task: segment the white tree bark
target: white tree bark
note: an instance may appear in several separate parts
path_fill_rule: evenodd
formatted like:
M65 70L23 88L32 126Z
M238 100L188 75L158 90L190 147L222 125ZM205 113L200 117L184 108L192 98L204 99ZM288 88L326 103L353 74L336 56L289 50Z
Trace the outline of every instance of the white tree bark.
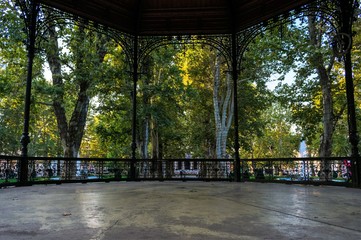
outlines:
M225 92L221 91L222 82L221 75L221 58L218 53L215 60L214 82L213 93L213 97L214 113L216 129L216 158L225 158L226 156L227 137L232 122L233 114L233 106L234 104L232 96L233 92L232 82L231 75L227 74L225 86Z

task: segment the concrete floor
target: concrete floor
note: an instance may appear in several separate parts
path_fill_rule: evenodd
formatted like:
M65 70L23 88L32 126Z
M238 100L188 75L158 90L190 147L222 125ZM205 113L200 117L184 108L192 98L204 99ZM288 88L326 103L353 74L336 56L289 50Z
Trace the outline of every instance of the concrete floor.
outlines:
M69 240L154 239L317 239L336 239L361 240L361 190L341 187L292 185L265 183L196 182L115 182L107 183L70 184L56 185L40 185L25 187L0 189L0 240L63 239Z

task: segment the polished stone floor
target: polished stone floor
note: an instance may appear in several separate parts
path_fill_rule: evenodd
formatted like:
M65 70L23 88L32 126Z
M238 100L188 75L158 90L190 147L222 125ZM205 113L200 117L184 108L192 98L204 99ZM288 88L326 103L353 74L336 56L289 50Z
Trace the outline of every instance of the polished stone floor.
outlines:
M265 183L199 182L123 182L51 185L38 185L27 187L0 188L0 240L64 239L68 240L157 239L307 239L347 240L361 239L361 189L356 189L341 187L293 185Z

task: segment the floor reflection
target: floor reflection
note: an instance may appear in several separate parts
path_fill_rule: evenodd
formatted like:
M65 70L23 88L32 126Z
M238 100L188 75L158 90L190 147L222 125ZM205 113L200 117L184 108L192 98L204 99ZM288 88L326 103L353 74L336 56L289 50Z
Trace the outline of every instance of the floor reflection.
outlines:
M93 193L87 193L81 192L78 194L78 198L80 202L80 207L81 215L83 219L82 222L86 224L87 227L92 228L101 228L105 226L105 217L104 208L102 205L102 198L104 198L105 197L101 195L103 194Z

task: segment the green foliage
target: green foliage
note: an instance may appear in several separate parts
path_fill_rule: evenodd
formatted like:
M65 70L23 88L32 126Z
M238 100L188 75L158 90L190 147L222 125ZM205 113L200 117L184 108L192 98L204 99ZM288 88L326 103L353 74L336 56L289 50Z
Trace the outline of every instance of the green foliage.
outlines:
M0 154L16 155L20 154L20 140L23 124L24 98L26 78L27 53L24 41L27 37L23 31L24 26L24 22L20 17L19 11L15 7L13 1L1 1L0 6L0 37ZM35 125L40 123L38 117L40 117L35 109L36 98L33 94L31 106L32 110L31 126L32 138L30 147L35 146L41 148L45 145L37 140L38 135L33 133L38 131ZM41 80L41 60L37 57L34 62L34 85ZM32 149L30 155L37 154L37 151Z
M187 126L187 130L186 139L189 151L192 155L194 157L210 158L215 156L215 127L212 97L213 91L213 76L214 72L213 68L214 64L214 57L215 51L212 51L208 48L203 48L199 45L192 48L188 48L185 52L178 55L181 62L180 65L184 65L185 61L187 66L184 70L188 75L186 80L188 85L189 96L185 105L186 109L185 114Z
M337 119L340 119L345 110L345 100L344 83L342 80L342 71L339 71L341 65L335 59L332 43L332 32L334 31L327 21L318 15L302 19L295 25L290 28L289 37L285 39L291 47L287 54L294 59L291 69L295 74L293 83L280 84L276 89L276 93L280 102L286 107L291 109L292 115L292 121L296 124L298 132L302 133L307 143L311 145L309 148L316 153L318 149L323 147L319 140L323 133L323 127L322 122L324 121L323 114L323 95L321 86L320 69L330 70L328 77L331 82L333 109L333 124L337 125ZM307 29L312 25L316 26L314 30ZM306 25L307 21L312 21L312 24ZM282 64L290 64L287 61ZM310 36L313 34L318 34L315 36ZM293 40L298 39L298 41Z
M274 103L271 107L262 113L261 118L264 122L264 127L261 135L257 136L253 139L251 149L248 154L244 153L248 158L261 158L278 157L282 158L291 157L297 157L297 155L301 138L300 134L295 133L293 129L293 125L291 121L291 112L283 107L278 103Z
M147 118L150 124L150 148L152 151L152 158L157 156L167 158L178 158L184 156L184 144L183 140L185 136L183 123L184 111L184 96L187 95L187 90L183 84L179 69L176 63L177 59L176 56L178 51L177 46L172 48L168 47L160 47L150 55L145 69L148 69L148 73L141 77L139 96L143 101L139 101L140 105L140 110L138 115L139 121L139 140L144 144L146 141L144 124Z
M301 138L305 138L311 153L317 153L322 131L322 95L315 68L321 56L325 66L333 64L330 76L332 83L332 95L334 103L335 127L333 152L335 156L349 155L349 148L346 110L345 85L342 62L332 61L331 30L326 22L318 25L321 34L319 48L310 44L305 18L267 31L253 40L243 57L238 82L238 95L239 133L241 148L241 157L293 157L298 149ZM63 86L53 86L50 79L45 79L44 72L45 53L37 54L35 61L31 113L31 141L28 154L35 156L62 155L61 142L52 104L54 96L65 94L63 106L66 110L67 120L71 117L80 87L87 86L87 95L92 99L80 156L109 157L130 157L132 137L132 75L123 49L115 42L102 35L79 26L61 23L57 28L59 39ZM215 124L212 99L213 87L215 50L199 45L176 45L157 48L141 67L139 80L137 84L137 133L138 157L142 157L141 146L145 145L149 152L148 157L181 158L190 153L194 157L215 158ZM24 23L12 1L0 1L0 154L19 154L22 125L27 59L26 55ZM353 57L356 106L359 117L360 102L361 36L358 32L354 37ZM266 86L276 75L280 83L272 93ZM234 136L232 128L229 135L227 152L233 154ZM227 65L223 58L221 90L225 88ZM56 49L48 49L50 42L42 41L38 46L51 52ZM286 83L286 75L294 71L294 80ZM358 20L355 24L355 31L360 32L361 24Z

